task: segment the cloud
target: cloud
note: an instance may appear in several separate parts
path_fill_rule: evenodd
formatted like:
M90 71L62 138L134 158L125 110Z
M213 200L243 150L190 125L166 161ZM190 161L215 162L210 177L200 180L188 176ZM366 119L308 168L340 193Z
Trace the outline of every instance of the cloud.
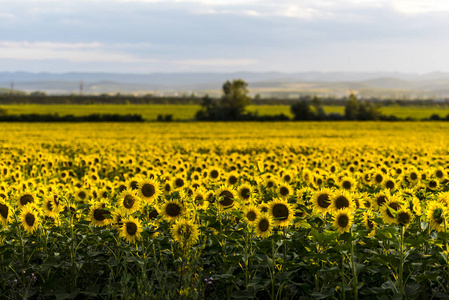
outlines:
M254 59L244 58L214 58L210 59L199 59L177 60L172 63L183 66L196 67L202 67L206 66L213 67L225 67L246 66L253 65L259 63L259 61Z
M6 59L37 60L51 60L60 59L72 62L105 62L128 63L144 62L151 63L156 61L153 59L143 58L127 53L115 53L112 51L107 51L108 47L100 43L71 43L45 42L36 42L22 41L18 42L12 41L0 41L0 58Z

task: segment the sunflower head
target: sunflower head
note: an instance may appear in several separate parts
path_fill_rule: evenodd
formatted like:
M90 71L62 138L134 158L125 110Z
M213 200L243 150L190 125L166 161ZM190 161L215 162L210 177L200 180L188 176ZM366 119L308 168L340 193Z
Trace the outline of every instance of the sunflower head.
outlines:
M294 212L292 206L286 200L282 199L275 199L268 203L269 207L268 211L270 216L273 220L273 224L276 226L277 225L282 226L286 226L290 225L293 221L294 217Z
M405 208L400 208L396 213L397 223L402 226L406 226L406 227L410 224L413 219L413 215L411 211L410 210Z
M179 201L175 200L169 200L171 201L167 201L162 205L161 210L161 215L166 219L170 221L173 221L179 218L183 215L185 210L183 205Z
M261 213L254 223L256 233L259 237L264 238L271 236L272 232L273 225L273 221L269 214L265 213Z
M122 224L120 228L120 236L125 239L128 243L137 243L135 242L141 239L141 232L143 231L142 226L140 222L137 218L130 216L130 217L122 219Z
M331 190L327 188L323 188L315 192L312 198L313 209L317 212L322 214L326 214L331 208L331 198L333 194Z
M30 203L22 207L22 208L20 212L19 219L25 231L29 233L32 233L37 229L40 222L39 212L38 211L34 205Z
M336 211L333 216L334 218L333 227L338 233L342 234L346 232L349 232L352 226L353 222L353 217L351 211L347 208Z
M140 197L137 196L137 190L125 189L119 196L117 200L119 206L125 213L130 214L131 214L138 210L140 206L140 201L141 203Z
M225 186L221 186L216 192L215 195L218 200L218 205L219 203L220 208L228 208L233 206L235 201L235 197L236 193L234 189L228 186L223 185Z
M173 224L170 230L171 233L175 242L181 245L181 247L189 247L196 243L199 237L200 232L198 225L189 220L182 218Z
M154 201L160 196L161 192L159 185L159 184L160 183L153 179L146 179L148 180L143 180L138 183L138 191L140 195L140 197L148 203L152 203Z

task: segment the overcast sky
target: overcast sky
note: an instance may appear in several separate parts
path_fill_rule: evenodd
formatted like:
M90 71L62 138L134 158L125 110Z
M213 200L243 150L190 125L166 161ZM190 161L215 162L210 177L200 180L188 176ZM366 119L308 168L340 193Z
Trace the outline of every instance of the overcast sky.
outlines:
M23 0L0 0L0 71L65 72L75 71L90 72L148 73L153 72L213 72L258 71L301 72L308 71L393 71L419 73L438 71L449 71L449 0L248 0Z

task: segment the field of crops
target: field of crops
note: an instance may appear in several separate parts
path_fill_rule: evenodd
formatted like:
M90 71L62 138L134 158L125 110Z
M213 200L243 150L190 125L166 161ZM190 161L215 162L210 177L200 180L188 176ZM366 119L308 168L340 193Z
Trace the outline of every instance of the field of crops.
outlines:
M157 119L158 115L163 115L172 114L174 120L192 120L196 112L202 108L198 105L163 105L159 104L145 105L69 105L48 105L26 104L24 105L2 105L0 108L6 109L8 113L13 115L20 114L30 114L34 113L43 114L54 114L65 115L72 114L76 116L95 114L141 114L146 121L153 121ZM436 114L443 118L449 114L449 107L445 106L439 107L427 107L411 106L405 107L396 106L392 107L382 107L381 112L386 115L393 115L399 118L405 118L409 117L417 119L430 118L431 114ZM248 111L253 112L257 112L259 116L284 114L292 118L294 114L291 114L289 105L249 105ZM339 113L344 115L344 106L324 106L325 113Z
M411 122L390 123L376 122L308 122L244 123L40 124L0 124L0 277L0 299L141 299L227 299L231 298L264 299L444 299L449 294L448 241L447 223L449 219L449 123Z

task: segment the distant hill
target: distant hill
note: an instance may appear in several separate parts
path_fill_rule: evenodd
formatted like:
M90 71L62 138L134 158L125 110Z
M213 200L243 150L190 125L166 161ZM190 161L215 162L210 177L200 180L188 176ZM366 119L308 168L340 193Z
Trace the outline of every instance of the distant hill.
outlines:
M50 94L67 94L80 92L80 82L82 82L82 92L86 94L119 93L150 94L171 96L175 95L185 95L193 93L200 94L220 95L222 84L227 80L241 78L248 82L251 93L269 97L295 98L302 94L317 94L325 96L344 96L351 92L355 92L365 97L375 97L424 98L444 98L449 97L449 73L436 72L422 75L387 72L313 72L291 73L270 72L262 73L245 72L227 73L161 73L139 74L99 73L61 73L0 72L0 92L8 91L12 80L16 89L28 92L37 91L43 91Z

